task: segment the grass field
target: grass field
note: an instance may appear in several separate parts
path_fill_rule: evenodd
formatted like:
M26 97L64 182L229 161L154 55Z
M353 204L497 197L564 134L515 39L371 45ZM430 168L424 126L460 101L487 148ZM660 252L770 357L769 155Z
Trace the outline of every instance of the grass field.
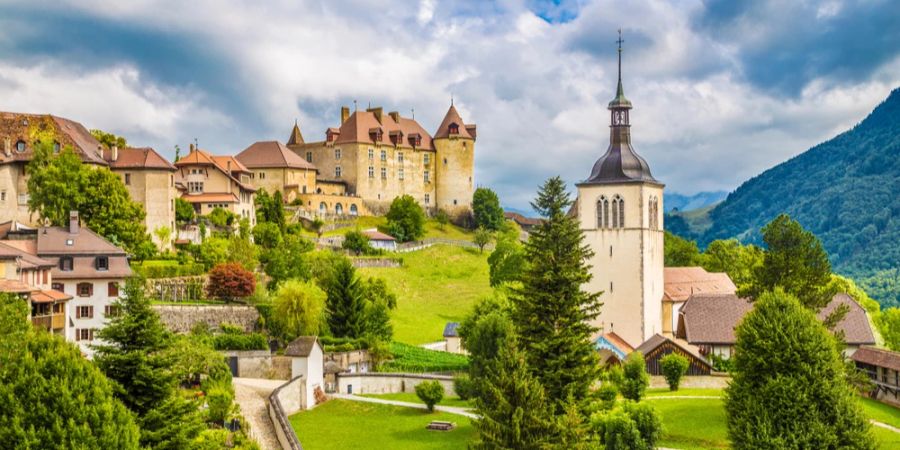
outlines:
M465 240L472 240L472 232L463 228L450 224L446 225L442 229L435 219L428 219L425 224L425 234L424 238L441 238ZM353 226L335 229L323 233L323 237L331 237L345 234L348 231L355 229L385 228L387 221L385 217L361 216L354 220L342 221L340 223L349 223ZM315 233L305 230L303 234L308 237L316 237Z
M361 396L384 399L387 400L392 400L424 404L415 393L393 393L391 394L362 394ZM466 408L471 408L474 406L467 400L463 400L458 397L446 397L437 405Z
M463 320L478 299L490 294L487 258L488 252L480 253L476 250L443 245L438 245L419 251L403 254L404 266L400 268L364 268L358 270L362 275L383 278L398 296L398 306L392 313L392 321L394 328L394 340L415 345L442 340L443 327L448 322Z
M468 418L462 416L438 412L428 413L420 409L342 400L331 400L311 410L298 413L290 417L290 422L304 448L308 450L369 449L464 449L474 437L474 430ZM457 428L448 432L425 430L426 425L433 420L448 421L457 423Z

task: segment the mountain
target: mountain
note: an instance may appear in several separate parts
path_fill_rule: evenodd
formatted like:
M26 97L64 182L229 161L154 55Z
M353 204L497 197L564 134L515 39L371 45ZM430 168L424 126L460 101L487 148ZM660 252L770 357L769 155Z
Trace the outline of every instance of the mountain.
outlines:
M665 193L664 202L665 212L669 212L674 210L685 211L698 209L713 205L725 199L728 194L726 191L714 191L710 192L701 192L691 195L686 195L675 193Z
M709 213L705 230L693 236L703 246L715 239L736 237L745 242L760 243L760 228L781 213L787 213L820 238L829 254L835 271L853 278L883 305L900 306L900 188L900 89L895 89L868 117L851 129L745 182ZM678 232L678 217L672 222Z

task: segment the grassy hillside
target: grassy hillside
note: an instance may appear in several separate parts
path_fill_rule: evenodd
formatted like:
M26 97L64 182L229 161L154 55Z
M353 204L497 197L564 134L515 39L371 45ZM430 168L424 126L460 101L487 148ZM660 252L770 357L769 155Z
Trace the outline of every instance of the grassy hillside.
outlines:
M350 226L343 227L328 231L323 233L323 237L328 237L342 235L349 231L357 228L362 229L378 228L386 232L387 221L385 217L363 216L352 219L340 220L336 222L327 222L327 226L334 223L345 224ZM425 238L442 238L466 240L471 240L473 233L466 229L450 224L446 225L442 229L435 219L427 219L425 226ZM311 237L316 237L315 233L305 229L304 235Z
M736 237L746 242L760 242L759 229L781 213L787 213L820 238L829 254L836 272L852 277L864 287L871 296L885 305L900 305L900 218L900 134L900 89L897 89L863 121L852 129L748 180L709 213L710 227L698 236L701 246L715 239Z
M395 340L413 345L442 340L443 327L447 322L463 320L478 299L490 293L487 259L488 253L480 253L476 250L442 245L438 245L420 251L403 254L404 266L400 268L360 268L361 275L383 278L398 296L398 307L392 313Z

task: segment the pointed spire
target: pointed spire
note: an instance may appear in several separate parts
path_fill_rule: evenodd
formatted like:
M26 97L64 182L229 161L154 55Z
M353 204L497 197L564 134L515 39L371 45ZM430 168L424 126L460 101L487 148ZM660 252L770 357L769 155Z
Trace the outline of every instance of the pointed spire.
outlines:
M304 140L301 133L297 119L295 119L295 123L290 136L288 140L287 145L300 145L304 144Z
M451 125L455 125L455 131L454 136L466 138L474 138L468 131L465 124L454 105L452 103L434 136L435 139L442 138L448 138L451 134Z
M618 29L618 38L616 42L618 45L618 79L616 96L609 104L608 109L614 109L619 108L630 109L632 106L630 101L625 98L622 80L622 44L624 41L622 38L622 30Z

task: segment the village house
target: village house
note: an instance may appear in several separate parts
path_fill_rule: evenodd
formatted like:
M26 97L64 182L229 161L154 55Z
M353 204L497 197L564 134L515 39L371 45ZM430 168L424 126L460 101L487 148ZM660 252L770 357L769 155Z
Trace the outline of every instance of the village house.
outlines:
M1 243L18 249L52 264L47 279L51 289L70 297L66 314L66 338L80 346L81 352L89 357L93 355L92 345L97 343L95 337L96 331L104 327L107 319L117 313L112 303L116 300L125 281L132 274L125 251L88 229L80 226L77 212L71 212L69 227L43 227L27 230L9 230L0 237Z
M251 183L251 171L232 156L215 156L190 144L189 154L175 162L176 171L175 184L181 193L180 198L192 204L197 215L207 215L216 208L221 208L249 221L255 226L255 217L254 194L256 190Z
M856 367L867 374L872 383L871 397L883 402L900 406L900 353L870 346L862 346L850 357L855 363Z
M370 246L374 248L389 251L393 251L397 249L397 243L394 237L381 232L376 229L368 229L360 232L369 239Z
M701 353L705 356L715 355L724 359L732 358L736 341L735 330L745 315L752 310L752 303L734 294L697 294L690 297L682 307L676 336L692 345L699 347ZM839 293L833 297L832 301L818 313L819 320L824 320L837 308L845 304L849 310L833 331L842 334L845 343L844 356L851 356L862 346L875 345L875 338L865 310L846 293Z
M650 375L662 375L661 363L661 359L666 356L673 353L678 354L686 358L689 362L689 366L685 374L689 376L708 375L712 372L713 368L712 364L702 355L699 348L688 343L681 339L675 339L663 336L659 334L656 334L640 345L635 351L641 352L645 359L646 369Z
M429 211L442 209L455 218L470 213L474 184L474 157L476 134L476 125L464 123L455 107L451 105L433 138L415 119L403 117L397 112L384 113L381 106L351 113L349 107L342 107L339 127L327 128L324 141L305 142L298 124L294 125L286 146L318 168L317 188L315 193L301 194L305 206L320 214L350 215L346 202L337 202L315 196L324 194L343 195L359 199L357 214L364 214L362 207L368 212L379 214L386 212L392 200L400 195L410 195ZM344 192L334 193L322 187L326 184L340 184Z
M609 332L605 333L598 333L590 339L594 344L600 358L601 365L617 365L622 363L635 349L614 332Z
M700 267L665 267L662 306L663 321L662 326L662 335L669 337L674 337L674 332L677 328L681 309L686 301L694 294L735 294L738 289L726 273L711 273Z
M282 143L275 141L262 141L254 143L235 156L237 160L251 171L250 177L254 186L258 189L263 189L270 194L281 192L285 202L290 203L297 199L299 194L311 193L316 191L316 177L317 171L315 166L289 149Z

